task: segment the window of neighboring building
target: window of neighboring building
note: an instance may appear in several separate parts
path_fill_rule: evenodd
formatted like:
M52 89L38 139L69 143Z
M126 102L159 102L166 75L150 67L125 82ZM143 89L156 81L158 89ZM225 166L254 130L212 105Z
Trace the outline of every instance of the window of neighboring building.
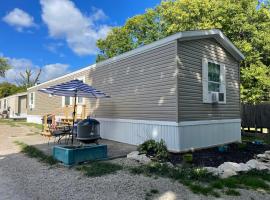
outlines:
M72 105L72 97L63 96L62 99L62 107L63 107L67 106Z
M7 101L8 100L4 99L4 109L7 109Z
M29 96L29 105L30 109L33 109L35 106L35 93L33 92L31 92Z
M78 97L77 99L77 103L80 104L84 104L85 102L85 98L81 97ZM81 77L75 78L82 81L85 83L85 76Z
M71 98L69 97L64 97L65 99L65 103L66 107L68 104L69 106L71 102Z
M206 103L212 103L212 93L218 93L218 102L221 103L226 103L226 84L225 82L226 78L225 65L221 63L215 61L209 60L204 58L202 61L202 73L203 93L203 102Z

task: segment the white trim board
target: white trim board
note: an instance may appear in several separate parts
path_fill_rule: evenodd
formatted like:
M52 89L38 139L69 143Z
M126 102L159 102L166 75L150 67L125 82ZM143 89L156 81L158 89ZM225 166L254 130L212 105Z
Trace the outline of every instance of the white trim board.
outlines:
M239 61L243 60L245 58L243 54L238 49L220 30L216 29L212 29L208 30L204 30L188 31L180 32L162 39L127 52L100 62L98 64L94 64L73 72L57 78L48 81L32 87L28 88L27 90L55 81L61 79L65 77L71 76L76 74L87 70L93 67L99 66L103 66L107 64L115 62L119 60L145 52L173 42L178 39L182 41L189 40L208 38L214 38L229 52Z

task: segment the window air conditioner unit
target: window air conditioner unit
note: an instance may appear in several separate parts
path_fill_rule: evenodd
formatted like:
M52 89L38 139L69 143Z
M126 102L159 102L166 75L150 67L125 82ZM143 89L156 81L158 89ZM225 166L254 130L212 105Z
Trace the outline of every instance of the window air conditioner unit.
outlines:
M211 102L214 103L224 102L224 93L216 92L211 92Z
M211 102L214 103L218 103L219 99L219 93L217 92L211 92Z

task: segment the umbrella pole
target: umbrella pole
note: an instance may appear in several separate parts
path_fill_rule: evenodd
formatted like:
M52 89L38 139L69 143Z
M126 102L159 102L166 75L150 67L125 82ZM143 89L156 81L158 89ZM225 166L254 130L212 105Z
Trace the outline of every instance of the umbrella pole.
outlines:
M75 93L75 97L74 108L73 115L72 130L72 139L71 137L72 141L72 146L73 144L73 143L74 137L73 139L74 135L74 129L75 121L76 109L76 105L77 101L76 103L77 95L77 90Z

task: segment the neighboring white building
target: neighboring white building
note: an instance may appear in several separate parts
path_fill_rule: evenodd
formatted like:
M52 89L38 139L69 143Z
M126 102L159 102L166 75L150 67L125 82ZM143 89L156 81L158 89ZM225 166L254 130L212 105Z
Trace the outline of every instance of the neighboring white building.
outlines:
M0 99L0 112L1 114L6 111L8 111L8 117L11 118L26 118L27 116L27 92L23 92L25 93L18 93L4 98Z

